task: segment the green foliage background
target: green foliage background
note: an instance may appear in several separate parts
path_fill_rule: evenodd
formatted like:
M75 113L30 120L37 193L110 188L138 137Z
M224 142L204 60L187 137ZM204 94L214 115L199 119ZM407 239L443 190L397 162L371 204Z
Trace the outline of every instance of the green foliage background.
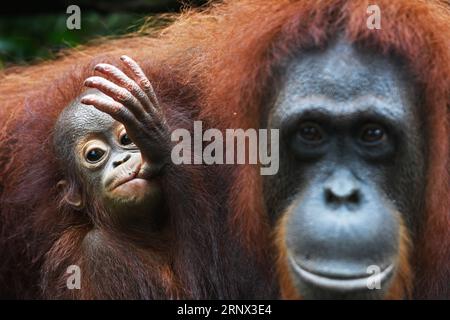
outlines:
M36 14L4 14L0 16L0 69L13 64L24 64L37 60L51 58L59 49L73 47L79 44L85 43L91 39L102 36L114 36L137 31L145 22L147 17L153 14L179 10L182 5L176 0L142 0L138 1L112 1L108 2L102 1L96 3L97 7L91 5L95 2L83 1L71 1L71 4L77 4L81 10L81 30L69 30L66 26L66 20L71 15L66 13L65 3L58 3L59 7L47 7ZM206 1L190 1L187 5L197 5ZM102 10L97 10L98 4L103 4ZM110 7L112 12L107 12Z
M2 19L0 25L0 60L0 64L10 63L21 64L37 58L49 58L57 51L62 48L72 47L78 44L83 43L94 37L110 35L117 35L134 31L143 23L143 16L136 14L112 14L105 16L94 12L86 13L82 13L82 22L80 30L70 30L66 28L67 15L42 15L34 17L17 17Z

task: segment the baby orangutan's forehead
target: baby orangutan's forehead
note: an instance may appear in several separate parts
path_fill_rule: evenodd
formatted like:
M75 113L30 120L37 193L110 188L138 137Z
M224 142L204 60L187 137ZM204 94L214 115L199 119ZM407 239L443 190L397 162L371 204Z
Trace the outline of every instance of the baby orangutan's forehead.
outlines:
M91 133L96 133L107 132L111 131L116 124L116 121L109 115L98 110L92 106L85 105L77 101L72 107L73 109L69 117L68 122L68 126L72 128L73 131L78 133L84 136L85 135Z
M89 89L79 96L68 109L70 116L73 120L73 125L81 130L86 131L86 133L93 132L104 132L109 131L113 127L116 122L111 116L107 114L96 109L95 107L83 104L80 102L81 98L88 94L94 94L102 97L108 99L112 99L95 89Z
M57 148L62 145L75 145L75 144L89 135L102 134L108 135L118 124L111 116L98 110L92 106L82 104L80 100L85 94L92 93L103 95L103 94L96 90L88 90L62 111L56 123L54 133L54 143Z

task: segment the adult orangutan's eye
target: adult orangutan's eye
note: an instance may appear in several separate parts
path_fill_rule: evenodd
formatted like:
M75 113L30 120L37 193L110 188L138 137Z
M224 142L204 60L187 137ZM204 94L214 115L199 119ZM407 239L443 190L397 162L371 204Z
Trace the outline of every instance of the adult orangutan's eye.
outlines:
M300 125L297 134L304 142L316 144L321 143L324 139L325 134L321 127L316 123L314 122L305 122L301 124Z
M371 145L379 143L385 140L386 140L387 136L386 132L383 126L376 124L370 123L372 124L367 124L361 129L359 138L362 143Z

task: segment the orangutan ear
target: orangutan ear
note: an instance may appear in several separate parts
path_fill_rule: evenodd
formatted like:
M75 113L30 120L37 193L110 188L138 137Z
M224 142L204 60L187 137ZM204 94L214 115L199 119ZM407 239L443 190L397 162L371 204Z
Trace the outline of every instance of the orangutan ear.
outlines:
M63 194L63 201L64 201L72 207L77 210L81 210L84 206L82 194L78 188L71 188L69 182L66 180L60 180L57 184L58 191Z

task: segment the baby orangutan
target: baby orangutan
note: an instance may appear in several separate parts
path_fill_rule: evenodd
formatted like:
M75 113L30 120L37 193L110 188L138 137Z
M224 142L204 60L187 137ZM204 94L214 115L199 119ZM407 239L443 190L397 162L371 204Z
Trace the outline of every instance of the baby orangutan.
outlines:
M84 84L90 88L62 112L57 121L54 132L54 149L63 170L64 178L58 182L63 207L75 209L75 218L67 223L62 236L57 240L48 254L44 284L44 292L57 292L49 298L123 298L127 299L170 298L182 296L176 287L177 282L169 253L174 251L175 242L165 228L167 219L159 179L163 169L170 159L170 133L150 82L136 62L126 56L121 56L125 72L110 64L99 64L94 68L104 77L96 76L88 78ZM79 266L83 275L80 290L68 290L65 285L64 269L73 264ZM49 264L53 261L61 261L60 265Z
M54 143L57 155L68 170L66 178L57 184L64 194L64 201L75 208L81 210L92 204L99 205L108 216L104 222L116 221L119 226L123 226L126 221L137 227L148 227L146 222L151 211L157 207L160 202L160 188L152 179L161 169L168 153L168 131L151 84L137 64L131 58L125 56L120 57L133 79L116 67L108 64L99 64L94 68L105 77L94 76L87 79L85 85L91 88L72 104L62 112L56 124ZM89 197L94 197L96 201L90 201Z

